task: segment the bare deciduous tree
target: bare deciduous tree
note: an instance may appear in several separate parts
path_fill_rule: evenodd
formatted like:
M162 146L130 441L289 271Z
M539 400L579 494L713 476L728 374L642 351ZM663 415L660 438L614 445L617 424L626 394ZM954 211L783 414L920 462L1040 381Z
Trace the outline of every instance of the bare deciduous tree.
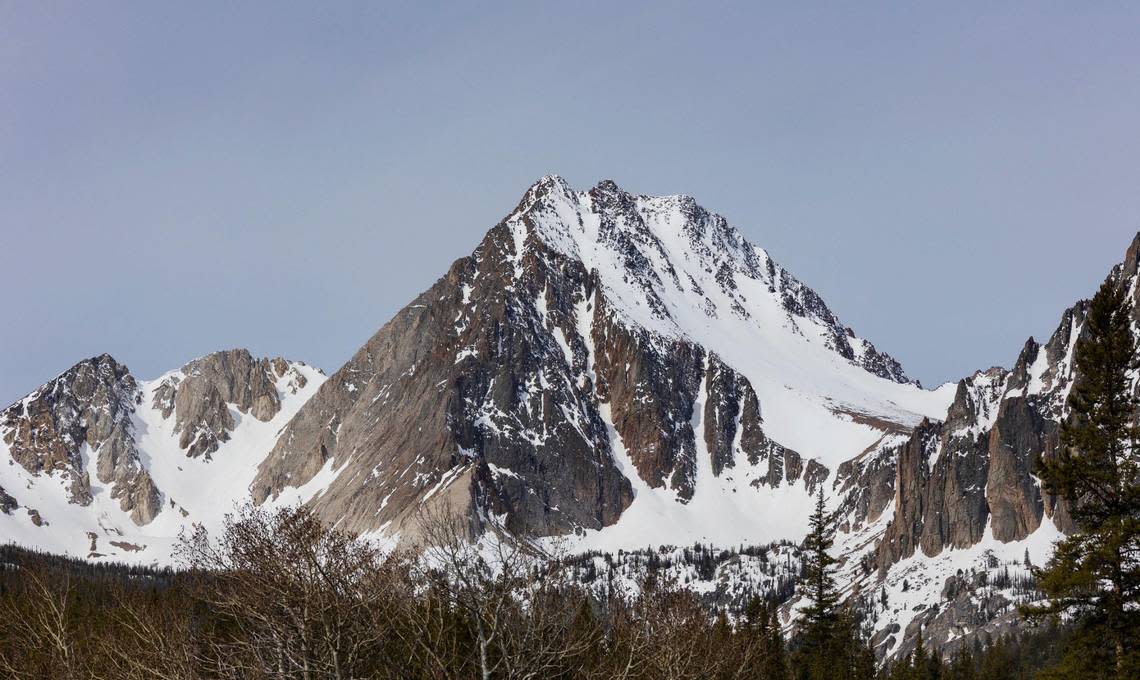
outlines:
M77 632L70 611L73 606L73 593L70 576L66 573L50 581L47 573L28 570L21 592L10 594L0 601L0 614L11 627L7 634L13 643L12 648L0 653L0 669L13 679L53 677L69 680L79 678L76 645Z
M247 506L228 519L222 536L215 542L201 528L183 539L179 555L185 565L203 576L202 599L221 614L228 630L211 642L210 656L218 661L214 671L222 677L329 678L338 680L385 673L384 647L390 636L387 611L396 603L387 593L393 583L393 564L366 543L349 534L326 527L306 509L296 508L271 512Z
M416 622L416 631L437 628L441 612L451 611L472 628L475 656L471 664L482 679L499 678L526 679L557 676L580 677L584 674L583 661L589 651L598 645L599 633L575 624L576 603L584 598L549 572L550 559L536 544L504 533L489 532L477 538L462 515L443 504L433 509L422 509L418 520L422 545L416 574L422 583L431 583L432 597L438 601L436 608L422 611ZM417 634L421 653L438 664L442 659L426 646L430 637Z

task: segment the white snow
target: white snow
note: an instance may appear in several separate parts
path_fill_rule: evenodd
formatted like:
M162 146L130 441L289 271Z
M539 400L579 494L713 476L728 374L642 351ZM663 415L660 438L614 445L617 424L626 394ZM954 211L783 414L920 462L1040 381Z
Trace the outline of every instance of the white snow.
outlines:
M556 177L541 205L525 203L508 220L514 275L522 277L527 246L536 238L596 272L601 285L576 303L574 324L564 330L550 321L548 291L532 301L543 328L550 332L569 368L575 362L569 335L577 333L587 350L585 375L595 383L592 323L600 305L624 323L649 330L652 343L681 338L703 346L748 379L759 398L765 434L773 440L832 471L824 486L831 509L841 500L833 485L838 464L862 454L873 458L901 437L869 423L878 419L910 428L925 418L942 420L957 388L952 382L930 391L878 377L836 352L830 324L810 309L803 315L790 314L783 296L804 295L803 286L715 214L692 220L691 199L679 196L633 198L637 221L603 226L589 193L574 191ZM179 446L173 420L152 407L153 393L163 380L179 377L177 371L140 383L142 399L132 422L142 462L162 492L162 510L151 524L137 527L93 478L94 501L87 508L68 503L63 475L32 475L13 461L0 436L0 484L22 505L11 515L0 514L0 539L85 557L94 531L98 552L116 560L166 563L180 531L197 523L215 532L236 503L248 499L257 468L291 418L326 379L320 372L302 364L290 364L308 380L300 390L284 376L277 383L283 409L265 424L231 407L237 428L210 458L188 458ZM690 425L696 433L694 495L686 501L671 486L653 487L640 476L614 424L609 404L600 405L615 464L631 483L635 498L615 524L568 539L572 549L616 551L651 546L760 544L804 537L814 502L802 479L773 487L752 482L768 473L766 459L753 466L741 450L738 426L733 465L715 476L704 436L705 380L701 380ZM1002 560L1019 560L1027 546L1035 563L1042 564L1059 532L1049 520L1025 541L1000 544L988 529L982 542L966 550L946 550L933 558L919 554L892 567L886 580L892 620L905 626L920 608L937 601L946 577L996 555ZM845 584L855 584L858 558L870 551L893 514L893 502L876 521L839 536L836 552L847 556ZM423 458L403 470L395 482L420 484L426 501L459 479L476 454L461 451L463 462L442 473L408 472L423 466ZM330 459L308 483L286 489L271 505L302 503L320 495L346 466L347 459ZM979 372L970 385L985 428L995 416L1005 380ZM616 235L622 235L648 264L648 272L630 271ZM1030 369L1029 393L1046 390L1044 350ZM504 413L485 410L475 424L494 432L511 426ZM457 335L466 327L473 287L462 285L462 308L454 321ZM847 336L856 361L872 352L868 341ZM581 433L582 423L573 405L554 404ZM47 525L35 528L25 508L37 508ZM540 447L547 434L527 431L518 434ZM367 537L395 544L385 525ZM737 568L757 579L764 574L744 559ZM491 465L495 478L519 478L513 470ZM388 385L372 399L376 409L387 407ZM109 545L115 539L144 547L136 553ZM474 347L458 348L454 362L477 356ZM527 382L526 391L537 399L546 383ZM1070 367L1075 328L1063 364ZM927 452L932 467L940 452L935 448ZM653 298L660 300L665 314L654 311ZM903 581L916 583L904 592Z
M970 547L962 549L946 548L936 556L926 556L921 550L892 566L885 581L874 584L876 598L882 589L886 591L888 604L876 627L881 628L892 623L898 623L904 632L915 616L942 601L942 591L948 578L960 573L992 571L991 564L996 563L1013 576L1023 576L1029 574L1023 560L1027 552L1033 565L1043 566L1053 551L1053 546L1063 535L1050 518L1044 516L1041 526L1023 540L1004 543L995 539L988 523L982 540ZM1014 597L1007 594L1007 599L1013 601Z
M876 418L911 428L924 418L943 419L955 392L954 383L930 391L878 377L840 355L830 344L829 327L811 311L801 317L789 314L781 296L803 294L803 286L714 214L694 220L689 199L677 196L633 198L638 221L604 225L590 193L575 191L559 178L551 177L544 198L527 201L507 220L514 241L516 273L520 250L528 237L538 237L554 250L581 262L600 277L601 286L575 308L577 334L588 348L587 375L593 377L594 348L591 329L599 295L605 294L606 309L624 323L648 329L656 340L686 339L704 347L749 379L759 399L766 433L772 440L834 470L842 462L882 444L885 431L868 423ZM735 466L715 477L704 441L699 402L693 424L697 435L697 475L694 497L686 502L667 486L655 489L639 477L603 406L615 459L636 492L634 502L614 526L587 533L579 542L580 547L614 549L701 541L722 544L752 543L802 537L812 503L802 481L774 488L749 483L768 469L753 469L738 450ZM648 263L652 273L630 271L615 234L624 235ZM849 337L856 359L871 351L864 339ZM643 286L646 280L667 314L656 313ZM570 363L570 346L560 329L551 332ZM539 316L546 317L546 296L534 303ZM730 285L717 275L726 268L732 272Z
M69 503L63 475L33 475L14 461L0 437L0 485L22 505L10 515L0 514L0 539L59 553L82 557L88 556L91 541L86 532L97 534L97 553L117 561L167 563L181 531L199 523L213 532L220 528L225 515L250 496L249 487L260 463L276 441L281 429L327 378L318 369L293 362L289 367L307 378L306 386L295 391L290 370L276 381L282 409L268 422L262 422L230 406L237 426L208 461L205 457L189 458L178 445L178 435L173 432L175 416L163 419L161 411L152 408L153 393L163 380L177 374L173 371L153 380L139 382L142 399L132 418L136 443L142 463L161 492L162 509L151 523L138 527L95 478L93 465L84 466L90 471L94 500L88 507ZM39 527L33 525L24 507L37 509L46 525ZM304 492L286 493L276 504L306 500ZM143 547L138 552L112 546L109 541L121 541ZM94 460L95 451L84 455Z
M952 384L932 391L883 379L846 360L824 344L820 324L807 317L791 317L781 304L778 285L782 285L783 270L773 263L776 273L770 281L763 267L752 277L745 263L751 256L766 265L769 256L732 230L726 243L716 238L716 216L701 226L706 231L695 238L685 231L693 226L682 211L685 197L636 197L636 208L645 225L661 242L661 249L645 245L641 250L661 279L653 288L668 310L669 319L654 315L643 290L630 275L611 239L600 237L601 225L588 193L574 191L559 180L540 207L525 206L508 220L518 245L526 228L522 218L524 213L535 223L535 233L553 249L580 260L599 274L609 306L628 323L639 325L663 337L689 339L709 349L751 381L764 410L766 433L775 441L831 468L867 449L883 432L835 412L850 411L913 427L924 417L942 420L955 392ZM720 263L733 267L736 290L725 291L715 277ZM862 339L850 338L857 355L866 351ZM700 297L685 284L695 280L705 295ZM715 319L706 314L706 297L717 311ZM747 312L747 318L731 311L737 303ZM638 225L618 225L634 233ZM770 284L777 286L776 294L769 291Z

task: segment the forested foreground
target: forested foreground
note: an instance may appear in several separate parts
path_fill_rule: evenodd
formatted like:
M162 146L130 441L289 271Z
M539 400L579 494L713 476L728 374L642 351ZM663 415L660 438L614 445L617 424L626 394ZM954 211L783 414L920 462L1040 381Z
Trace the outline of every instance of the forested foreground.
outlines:
M302 510L269 513L246 508L215 541L201 534L185 540L180 557L189 569L174 571L96 565L6 548L0 577L0 677L25 678L970 678L1034 678L1036 670L1054 661L1072 633L1048 626L943 660L920 649L895 667L877 669L871 651L860 640L858 625L827 591L804 631L787 641L774 621L773 604L754 599L740 617L711 614L696 596L663 583L646 583L640 596L596 598L571 585L559 585L556 575L522 550L502 546L470 549L456 526L441 521L432 530L431 566L404 553L381 555L362 542L326 528Z

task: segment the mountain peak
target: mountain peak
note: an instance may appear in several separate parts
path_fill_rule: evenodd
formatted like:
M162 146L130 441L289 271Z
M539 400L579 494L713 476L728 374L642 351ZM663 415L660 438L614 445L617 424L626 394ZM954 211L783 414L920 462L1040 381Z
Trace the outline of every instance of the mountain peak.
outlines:
M607 178L597 182L593 190L597 192L620 194L627 194L630 192L627 192L623 189L612 179Z
M718 319L747 326L742 332L753 333L757 326L784 326L792 335L819 345L875 375L897 382L911 382L896 360L880 352L839 321L820 296L770 259L766 252L753 244L723 217L700 206L694 198L685 195L651 196L629 194L611 179L603 179L588 191L578 191L557 175L548 175L532 185L516 210L504 220L513 235L515 258L521 258L532 237L559 254L581 262L587 271L595 271L611 302L610 310L628 322L665 337L695 339L704 335ZM522 274L520 259L515 272Z
M1137 232L1126 251L1123 267L1124 275L1129 277L1135 275L1140 267L1140 232Z

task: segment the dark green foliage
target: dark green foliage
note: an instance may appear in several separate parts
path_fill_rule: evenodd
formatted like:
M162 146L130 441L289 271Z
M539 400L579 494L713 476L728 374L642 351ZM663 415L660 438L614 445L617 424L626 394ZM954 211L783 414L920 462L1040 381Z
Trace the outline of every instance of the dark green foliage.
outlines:
M599 597L543 571L511 549L504 570L483 572L476 553L446 542L456 553L433 568L400 552L383 557L346 534L325 528L303 509L271 513L247 507L231 521L217 541L195 534L182 546L188 569L175 572L79 562L8 548L0 553L0 678L120 679L355 678L441 679L446 678L680 678L789 678L790 669L774 605L756 597L745 621L721 612L713 617L698 596L664 582L647 583L635 597ZM693 550L693 561L699 563L709 551Z
M1098 676L1058 673L1060 650L1071 643L1072 631L1050 625L1028 630L1024 634L1003 636L997 639L959 647L945 658L926 648L925 642L903 658L882 668L878 677L883 680L1073 680Z
M635 578L645 573L653 582L674 573L691 569L697 577L710 583L713 587L703 593L701 598L709 608L726 608L732 612L739 612L747 602L735 590L716 578L717 570L738 561L743 557L758 558L760 571L775 582L775 587L766 587L764 596L769 603L782 604L793 596L798 576L793 567L802 559L802 545L786 540L781 540L764 545L754 545L725 549L699 543L683 548L668 546L619 551L616 555L597 551L589 551L559 557L556 567L571 575L573 582L590 584L615 578Z
M1138 458L1136 416L1137 408L1129 373L1137 368L1136 343L1131 330L1131 306L1126 290L1107 280L1090 303L1083 333L1075 350L1075 367L1079 377L1067 401L1072 413L1062 428L1061 447L1054 457L1038 462L1046 490L1064 500L1080 531L1060 541L1050 562L1037 572L1039 587L1051 601L1048 605L1025 608L1028 614L1039 617L1068 613L1076 617L1097 652L1092 654L1086 644L1074 644L1066 661L1084 677L1140 678L1140 653L1136 649L1140 624L1140 462ZM1104 646L1098 635L1112 644L1112 662L1100 658ZM1086 668L1090 662L1100 671Z
M834 545L834 519L825 511L822 485L817 495L816 507L810 519L810 530L804 542L804 575L802 586L804 593L812 602L803 609L804 624L803 645L804 653L811 654L822 653L835 633L838 616L838 601L833 572L837 560L828 553Z
M829 554L834 543L835 519L826 512L821 488L817 496L816 507L810 519L810 531L804 542L804 566L801 584L802 593L810 602L802 611L803 619L801 632L795 641L796 647L795 661L796 677L805 680L857 680L873 678L875 674L874 656L861 637L860 620L851 606L841 606L834 578L834 570L837 560Z

